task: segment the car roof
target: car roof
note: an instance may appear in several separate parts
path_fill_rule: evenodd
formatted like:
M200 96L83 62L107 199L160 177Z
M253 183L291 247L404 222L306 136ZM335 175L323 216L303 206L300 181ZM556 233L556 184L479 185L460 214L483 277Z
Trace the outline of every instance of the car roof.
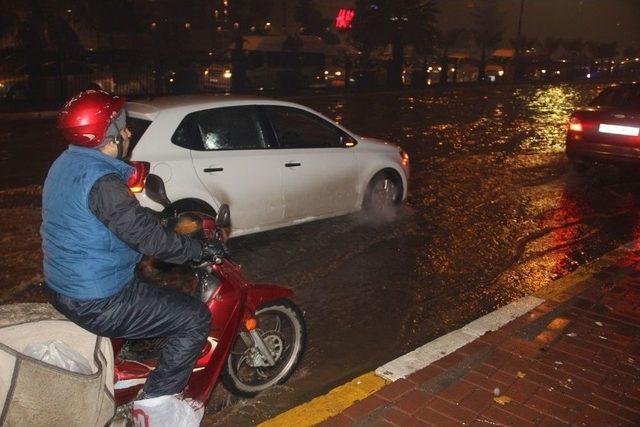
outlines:
M127 102L127 111L131 116L154 120L160 112L173 111L177 113L186 114L190 112L211 108L240 105L255 105L259 104L291 106L308 110L307 108L301 105L289 102L257 96L228 95L220 94L199 94L197 95L189 95L167 96L139 99Z

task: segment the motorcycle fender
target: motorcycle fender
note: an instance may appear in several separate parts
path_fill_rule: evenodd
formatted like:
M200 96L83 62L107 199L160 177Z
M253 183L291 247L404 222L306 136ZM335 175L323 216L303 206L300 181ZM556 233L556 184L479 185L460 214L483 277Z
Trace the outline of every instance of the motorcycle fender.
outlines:
M260 306L266 303L294 295L294 292L289 289L277 285L267 284L255 284L247 291L246 304L252 311L256 311Z

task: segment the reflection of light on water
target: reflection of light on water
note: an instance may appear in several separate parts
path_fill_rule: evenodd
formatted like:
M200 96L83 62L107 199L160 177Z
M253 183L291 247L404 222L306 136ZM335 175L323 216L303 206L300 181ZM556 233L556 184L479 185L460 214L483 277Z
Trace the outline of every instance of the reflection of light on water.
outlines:
M576 106L579 94L574 87L563 85L538 88L534 94L523 98L526 106L531 112L531 126L532 134L523 141L522 148L526 150L541 151L564 151L564 142L566 130L566 124L568 117Z

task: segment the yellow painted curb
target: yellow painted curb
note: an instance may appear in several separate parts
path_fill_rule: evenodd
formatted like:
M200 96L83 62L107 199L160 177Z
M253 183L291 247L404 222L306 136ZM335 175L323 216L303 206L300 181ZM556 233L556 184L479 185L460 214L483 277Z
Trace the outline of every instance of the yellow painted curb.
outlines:
M356 402L365 398L379 390L384 386L390 382L370 372L354 379L350 382L336 388L324 395L317 397L310 401L281 414L274 418L259 424L260 427L270 427L311 426L319 423L339 414Z

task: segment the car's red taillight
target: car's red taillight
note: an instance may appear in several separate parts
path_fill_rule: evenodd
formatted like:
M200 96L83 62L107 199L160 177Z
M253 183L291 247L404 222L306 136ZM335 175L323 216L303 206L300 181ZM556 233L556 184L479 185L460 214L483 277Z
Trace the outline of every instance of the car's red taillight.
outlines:
M568 129L570 132L574 132L579 133L583 131L583 125L581 121L576 117L575 116L571 118L569 122Z
M130 164L134 167L134 171L131 175L128 181L128 185L130 189L133 193L140 193L144 188L145 181L149 173L150 169L150 165L148 162L138 161L131 161Z

